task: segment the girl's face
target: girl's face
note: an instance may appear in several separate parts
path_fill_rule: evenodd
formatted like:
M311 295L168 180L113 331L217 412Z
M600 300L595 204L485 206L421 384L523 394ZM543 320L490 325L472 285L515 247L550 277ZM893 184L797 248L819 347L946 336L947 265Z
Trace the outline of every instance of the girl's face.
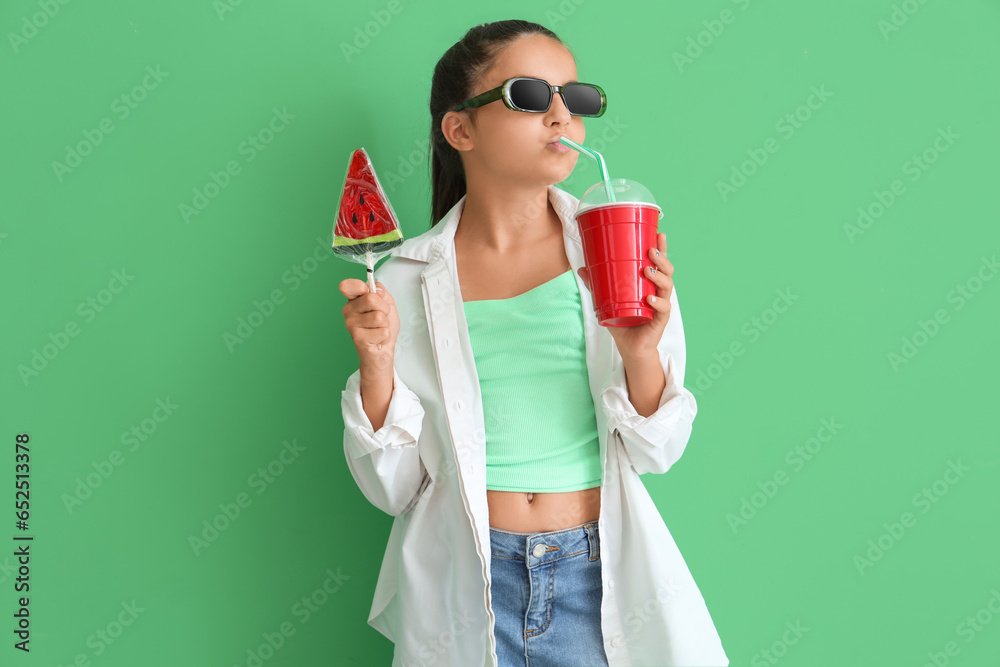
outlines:
M515 182L529 186L546 186L563 181L571 174L580 154L572 149L563 151L551 143L563 135L576 142L584 143L585 129L581 117L570 115L560 94L554 94L548 111L541 113L512 111L499 99L474 110L476 124L464 123L467 136L459 150L463 150L467 177L470 170L478 171L493 181ZM485 73L470 97L497 87L509 78L521 76L540 78L555 86L578 80L575 60L563 45L543 35L528 35L518 39L502 52L492 68Z

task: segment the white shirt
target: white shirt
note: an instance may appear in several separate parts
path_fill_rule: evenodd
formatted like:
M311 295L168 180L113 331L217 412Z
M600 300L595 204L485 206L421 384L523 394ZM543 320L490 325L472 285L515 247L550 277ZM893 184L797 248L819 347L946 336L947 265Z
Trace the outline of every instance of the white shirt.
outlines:
M360 400L360 369L350 376L342 396L345 458L358 487L370 503L394 517L367 622L395 643L393 667L427 666L494 667L497 663L491 595L491 555L486 487L484 416L480 388L457 275L454 238L465 201L465 196L434 227L396 247L378 270L378 278L394 297L401 325L394 356L394 389L383 426L375 433ZM589 382L596 411L602 468L601 507L599 523L603 587L601 618L605 649L610 666L729 666L729 662L700 591L639 475L666 472L684 452L698 408L694 397L684 386L685 344L676 286L671 297L671 315L657 349L667 382L656 411L644 419L630 403L622 361L611 334L596 319L591 294L576 272L585 262L574 214L578 198L551 185L548 197L562 222L566 253L576 278L582 303Z

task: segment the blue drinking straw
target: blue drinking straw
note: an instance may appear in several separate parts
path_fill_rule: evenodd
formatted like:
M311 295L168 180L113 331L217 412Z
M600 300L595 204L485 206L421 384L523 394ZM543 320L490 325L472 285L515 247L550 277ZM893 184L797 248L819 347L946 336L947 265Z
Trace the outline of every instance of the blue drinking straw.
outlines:
M598 164L601 174L606 186L610 202L615 202L614 192L611 181L603 156L595 150L587 148L571 140L562 135L560 142L596 160Z

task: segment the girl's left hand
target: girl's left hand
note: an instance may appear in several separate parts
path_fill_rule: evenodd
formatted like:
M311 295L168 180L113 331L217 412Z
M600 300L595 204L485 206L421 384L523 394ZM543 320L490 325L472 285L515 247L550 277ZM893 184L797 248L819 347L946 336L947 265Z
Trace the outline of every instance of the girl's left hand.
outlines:
M651 273L648 266L643 272L645 277L653 281L656 286L655 300L648 296L647 302L655 311L653 319L646 324L627 327L607 327L616 343L620 355L624 358L658 357L657 347L670 316L673 285L672 276L674 267L666 258L666 238L664 233L657 233L658 256L652 247L648 256L656 268L655 272ZM581 267L578 272L588 289L592 294L587 267Z

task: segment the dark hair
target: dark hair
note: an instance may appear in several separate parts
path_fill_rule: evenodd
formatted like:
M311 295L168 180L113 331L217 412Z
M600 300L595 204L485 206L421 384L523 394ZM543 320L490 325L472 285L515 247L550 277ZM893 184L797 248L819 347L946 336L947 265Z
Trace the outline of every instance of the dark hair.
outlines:
M469 98L480 77L491 68L502 51L516 39L526 35L539 34L546 36L566 46L555 33L539 24L522 20L505 20L473 26L459 41L449 48L436 64L431 85L430 104L431 125L430 132L430 151L432 194L431 227L435 225L467 193L464 169L459 152L448 143L441 130L442 119L453 107ZM476 109L469 109L473 123Z

